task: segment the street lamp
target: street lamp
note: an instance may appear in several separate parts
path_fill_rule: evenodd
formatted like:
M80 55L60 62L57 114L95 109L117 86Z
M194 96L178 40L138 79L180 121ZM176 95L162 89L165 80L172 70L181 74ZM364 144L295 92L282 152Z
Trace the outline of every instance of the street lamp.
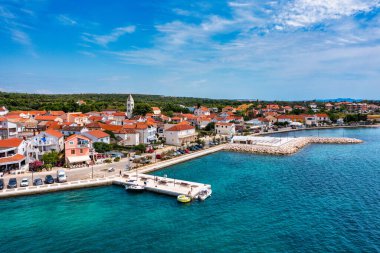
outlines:
M93 163L92 165L92 180L93 178Z

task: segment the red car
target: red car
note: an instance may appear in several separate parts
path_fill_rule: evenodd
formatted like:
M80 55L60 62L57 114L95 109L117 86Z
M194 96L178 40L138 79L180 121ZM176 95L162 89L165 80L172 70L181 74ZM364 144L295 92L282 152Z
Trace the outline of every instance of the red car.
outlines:
M162 159L162 156L159 154L157 154L156 157L156 159Z

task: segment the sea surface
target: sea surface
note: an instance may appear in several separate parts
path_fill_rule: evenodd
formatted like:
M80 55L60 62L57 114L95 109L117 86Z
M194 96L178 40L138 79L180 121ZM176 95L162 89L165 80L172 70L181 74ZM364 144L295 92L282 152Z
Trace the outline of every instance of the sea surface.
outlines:
M204 202L180 204L172 197L150 193L131 194L116 186L87 189L0 200L0 252L194 252L380 252L380 128L366 129L355 129L308 131L297 132L296 136L304 135L339 136L355 137L364 140L364 144L346 145L311 145L292 156L275 156L220 152L174 166L155 173L160 175L212 184L213 196Z

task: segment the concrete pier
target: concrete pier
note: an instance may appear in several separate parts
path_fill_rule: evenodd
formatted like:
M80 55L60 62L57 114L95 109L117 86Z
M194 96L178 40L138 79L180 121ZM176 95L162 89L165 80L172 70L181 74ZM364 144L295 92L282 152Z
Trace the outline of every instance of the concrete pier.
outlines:
M145 187L145 190L157 193L171 196L186 195L193 197L191 198L196 198L200 191L204 189L208 189L211 190L211 185L207 184L193 182L164 177L157 176L144 174L136 175L131 175L127 177L113 179L113 183L124 186L128 180L136 180L137 184Z
M233 143L227 144L223 149L230 151L243 152L263 154L278 155L287 155L294 154L307 145L314 143L317 144L356 144L364 142L358 139L352 138L324 137L299 137L295 138L273 137L264 137L242 136L237 136Z

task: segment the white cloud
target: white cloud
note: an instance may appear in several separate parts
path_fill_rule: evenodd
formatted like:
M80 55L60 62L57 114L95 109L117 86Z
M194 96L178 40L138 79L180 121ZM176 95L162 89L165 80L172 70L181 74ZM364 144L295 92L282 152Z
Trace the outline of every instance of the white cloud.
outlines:
M376 0L294 0L284 5L279 12L276 19L279 24L294 27L304 27L322 22L328 20L332 20L353 15L360 12L368 12L380 5L380 1Z
M61 24L71 26L77 25L77 21L71 18L66 15L62 15L62 14L58 16L57 15L57 19Z
M87 33L83 33L82 38L84 41L99 45L104 47L108 45L109 43L117 41L120 37L126 34L135 32L136 27L134 26L125 26L127 27L122 27L114 28L110 34L104 35L98 35Z

